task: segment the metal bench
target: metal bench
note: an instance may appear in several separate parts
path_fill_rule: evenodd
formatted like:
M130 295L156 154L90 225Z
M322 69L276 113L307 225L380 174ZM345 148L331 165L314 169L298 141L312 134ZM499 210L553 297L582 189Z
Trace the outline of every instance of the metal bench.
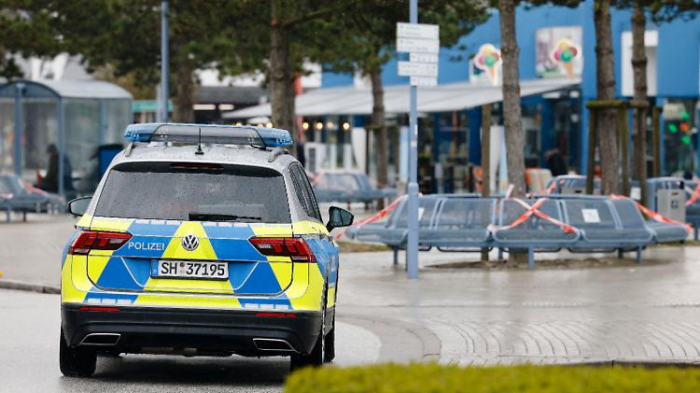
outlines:
M613 252L617 249L619 258L627 251L637 251L637 262L641 264L642 258L641 252L646 245L653 241L653 234L648 228L643 217L632 201L626 199L614 201L603 197L599 198L589 197L590 198L562 199L567 223L577 228L581 233L580 239L572 246L567 248L573 253L588 252ZM621 218L616 207L619 207L622 214Z
M457 197L441 198L432 226L428 229L421 231L419 239L420 244L429 247L435 247L442 252L479 252L492 248L492 236L489 227L495 223L496 217L496 199L488 198L478 198L474 195Z
M493 245L499 248L499 259L501 259L503 250L514 253L527 252L529 268L534 269L534 252L556 252L577 242L580 235L576 230L569 230L547 219L540 217L533 212L529 217L523 218L532 208L559 222L563 223L563 216L560 202L555 199L540 198L542 199L525 199L521 200L505 199L501 201L499 207L498 228L493 230Z
M6 210L6 222L11 221L11 212L21 212L23 216L23 221L26 221L26 214L29 212L40 212L45 209L49 210L51 206L60 204L60 196L42 191L38 192L29 192L19 176L12 174L8 175L0 175L0 187L5 191L0 191L0 194L7 194L12 196L8 198L4 198L0 204L0 209Z
M345 234L352 239L362 242L381 243L386 245L394 251L394 264L398 264L398 251L406 248L408 232L408 226L407 199L404 199L388 217L386 222L371 223L348 228ZM419 223L420 237L431 227L434 215L440 199L440 195L432 195L419 198L419 212L420 216ZM426 251L430 249L430 246L421 246L420 249Z

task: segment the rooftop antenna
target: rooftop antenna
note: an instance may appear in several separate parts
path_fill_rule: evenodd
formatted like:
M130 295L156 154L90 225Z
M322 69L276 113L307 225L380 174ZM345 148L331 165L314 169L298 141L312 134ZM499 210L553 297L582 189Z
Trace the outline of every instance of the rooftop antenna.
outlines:
M198 141L197 149L195 152L196 155L203 155L204 153L201 147L201 127L199 128Z

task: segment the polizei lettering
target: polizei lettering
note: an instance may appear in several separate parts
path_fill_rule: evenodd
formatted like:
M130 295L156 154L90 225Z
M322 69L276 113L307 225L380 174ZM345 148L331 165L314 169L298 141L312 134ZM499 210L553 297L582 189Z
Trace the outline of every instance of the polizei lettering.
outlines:
M157 242L129 242L127 248L129 249L145 251L165 251L165 243Z

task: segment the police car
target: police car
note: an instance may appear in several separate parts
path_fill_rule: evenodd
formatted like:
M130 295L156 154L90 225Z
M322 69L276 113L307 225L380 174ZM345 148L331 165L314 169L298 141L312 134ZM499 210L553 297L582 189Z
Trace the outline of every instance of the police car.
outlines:
M66 245L62 261L60 364L63 375L85 377L95 373L97 354L166 353L187 355L224 356L235 354L247 356L290 355L292 368L331 362L335 353L335 307L338 279L339 251L329 232L335 228L352 224L353 214L336 207L330 207L328 224L323 224L314 193L303 167L283 148L293 143L287 131L269 128L159 123L131 125L125 131L129 146L115 157L93 196L74 200L69 205L71 213L79 217L75 231Z

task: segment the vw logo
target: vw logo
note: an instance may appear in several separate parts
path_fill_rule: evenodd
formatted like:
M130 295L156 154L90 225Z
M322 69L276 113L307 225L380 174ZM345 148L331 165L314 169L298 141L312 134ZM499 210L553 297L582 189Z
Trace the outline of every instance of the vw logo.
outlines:
M197 236L193 234L187 234L182 240L181 244L184 249L188 251L193 251L197 249L199 245L199 240Z

